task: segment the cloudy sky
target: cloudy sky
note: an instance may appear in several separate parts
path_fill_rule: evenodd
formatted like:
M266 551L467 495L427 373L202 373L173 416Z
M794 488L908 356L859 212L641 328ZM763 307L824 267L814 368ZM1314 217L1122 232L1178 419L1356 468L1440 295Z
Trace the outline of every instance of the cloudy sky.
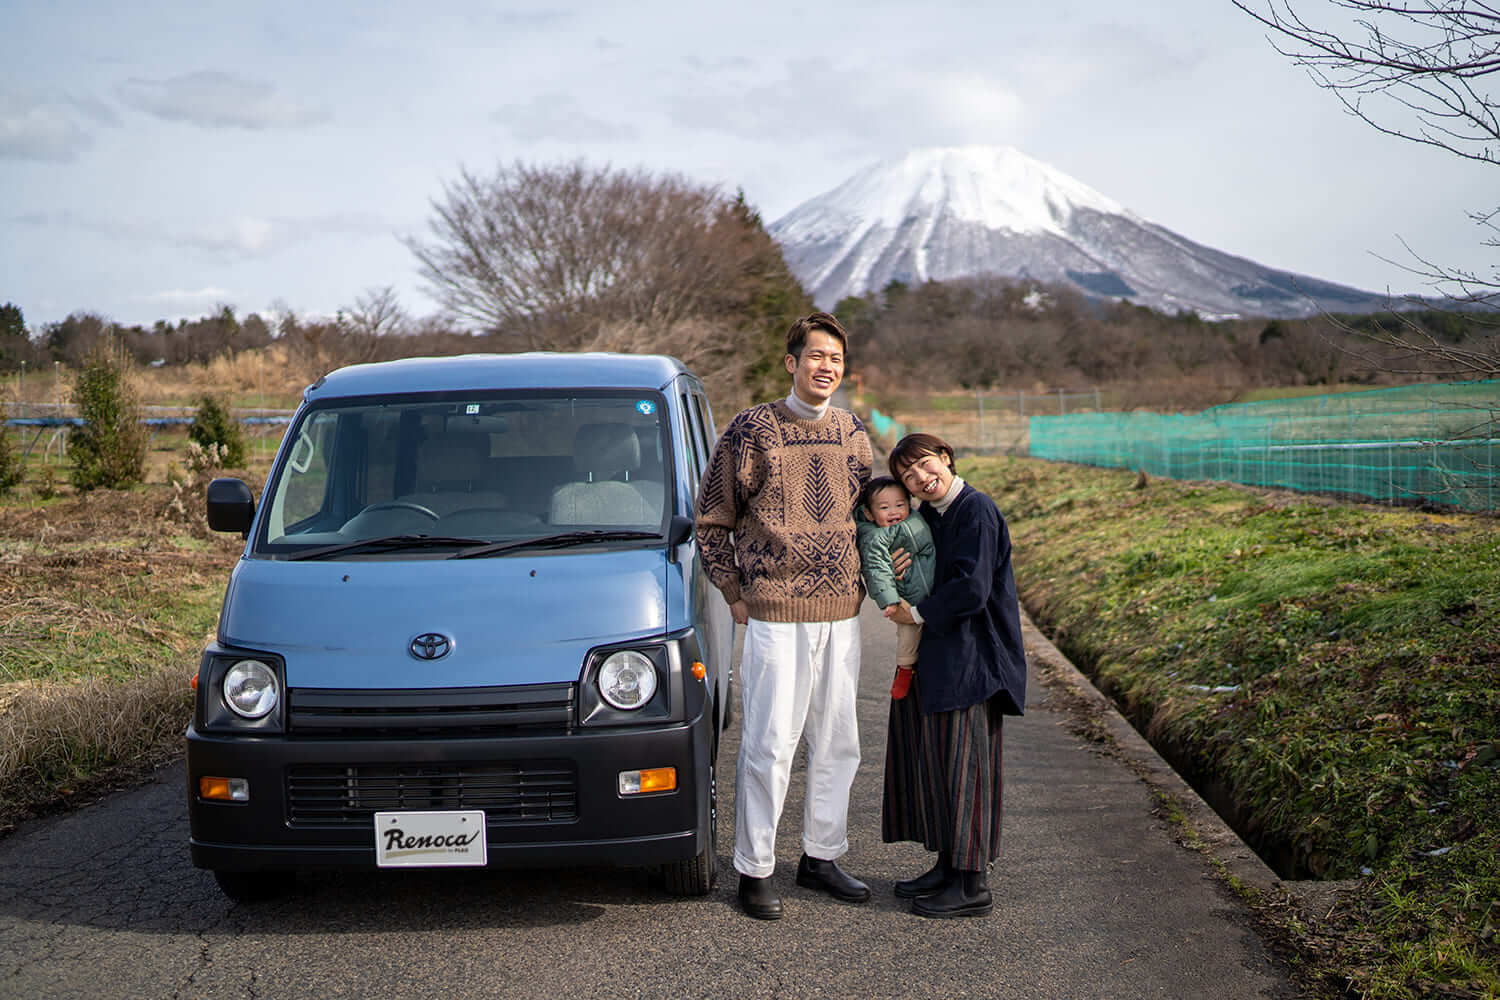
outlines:
M1488 260L1468 211L1494 205L1496 170L1376 133L1272 50L1261 27L1225 0L1053 0L1043 5L957 0L726 4L642 0L550 6L455 0L296 3L6 0L0 86L0 300L18 303L32 328L87 309L128 324L204 314L225 303L242 313L286 306L300 313L330 313L371 289L393 285L410 314L433 312L402 236L423 234L433 201L462 168L488 174L499 162L568 160L670 171L747 196L769 222L875 160L927 145L1010 144L1188 238L1271 265L1378 291L1421 289L1402 241L1436 262L1479 270ZM1303 0L1310 14L1327 0Z

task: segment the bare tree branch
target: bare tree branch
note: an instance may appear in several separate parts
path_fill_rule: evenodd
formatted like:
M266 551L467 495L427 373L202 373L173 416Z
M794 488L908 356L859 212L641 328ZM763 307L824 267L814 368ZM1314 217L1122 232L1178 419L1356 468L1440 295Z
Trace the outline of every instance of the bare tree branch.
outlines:
M1333 92L1349 111L1383 133L1444 149L1467 159L1500 164L1500 124L1489 79L1500 67L1500 7L1471 0L1410 0L1396 3L1379 0L1325 0L1324 6L1352 13L1348 23L1337 28L1313 25L1287 0L1233 0L1236 6L1273 32L1272 43L1276 50L1307 70L1319 85ZM1366 99L1376 96L1392 103L1372 110Z

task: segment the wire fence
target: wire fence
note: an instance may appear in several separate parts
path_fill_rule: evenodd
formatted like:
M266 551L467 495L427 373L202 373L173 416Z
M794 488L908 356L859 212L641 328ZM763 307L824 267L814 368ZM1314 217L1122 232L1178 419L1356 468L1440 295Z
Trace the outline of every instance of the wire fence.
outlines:
M1101 466L1130 468L1169 478L1228 481L1396 503L1428 502L1476 512L1500 513L1500 380L1424 385L1214 407L1197 414L1096 413L1030 417L1029 450L1033 457Z
M903 398L891 407L900 414L886 414L873 404L868 410L870 428L890 445L909 432L935 433L961 452L995 452L1024 453L1027 445L1028 416L1039 414L1070 414L1082 410L1098 410L1101 405L1101 391L1097 388L1080 389L1024 390L981 389L965 393L945 393Z
M22 459L29 457L38 444L45 441L41 454L45 458L63 458L67 430L85 423L74 405L65 403L0 401L0 432L12 431L17 434ZM235 411L236 417L259 448L266 439L279 435L291 419L292 411L269 409L244 409ZM190 426L194 423L197 407L156 406L141 406L142 422L152 435L167 428Z

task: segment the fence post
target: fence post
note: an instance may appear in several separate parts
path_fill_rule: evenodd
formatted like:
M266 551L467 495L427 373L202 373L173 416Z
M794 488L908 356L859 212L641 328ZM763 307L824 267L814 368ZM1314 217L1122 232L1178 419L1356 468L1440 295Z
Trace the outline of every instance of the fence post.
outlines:
M1065 415L1065 404L1064 391L1060 388L1058 391L1059 415Z
M977 417L978 421L977 434L978 447L981 452L985 451L984 444L984 413L982 389L976 386L976 399L978 415Z

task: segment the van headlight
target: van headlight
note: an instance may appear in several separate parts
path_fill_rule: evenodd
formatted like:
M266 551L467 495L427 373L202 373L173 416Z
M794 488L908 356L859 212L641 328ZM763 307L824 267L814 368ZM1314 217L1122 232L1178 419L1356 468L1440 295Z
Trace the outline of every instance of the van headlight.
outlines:
M243 718L251 720L264 718L274 710L279 699L279 688L276 673L269 665L258 660L247 659L235 662L225 673L222 686L223 700L233 712Z
M613 708L626 711L638 709L650 702L656 692L658 681L656 666L650 658L635 650L622 650L610 654L604 661L597 674L597 686L601 697Z

